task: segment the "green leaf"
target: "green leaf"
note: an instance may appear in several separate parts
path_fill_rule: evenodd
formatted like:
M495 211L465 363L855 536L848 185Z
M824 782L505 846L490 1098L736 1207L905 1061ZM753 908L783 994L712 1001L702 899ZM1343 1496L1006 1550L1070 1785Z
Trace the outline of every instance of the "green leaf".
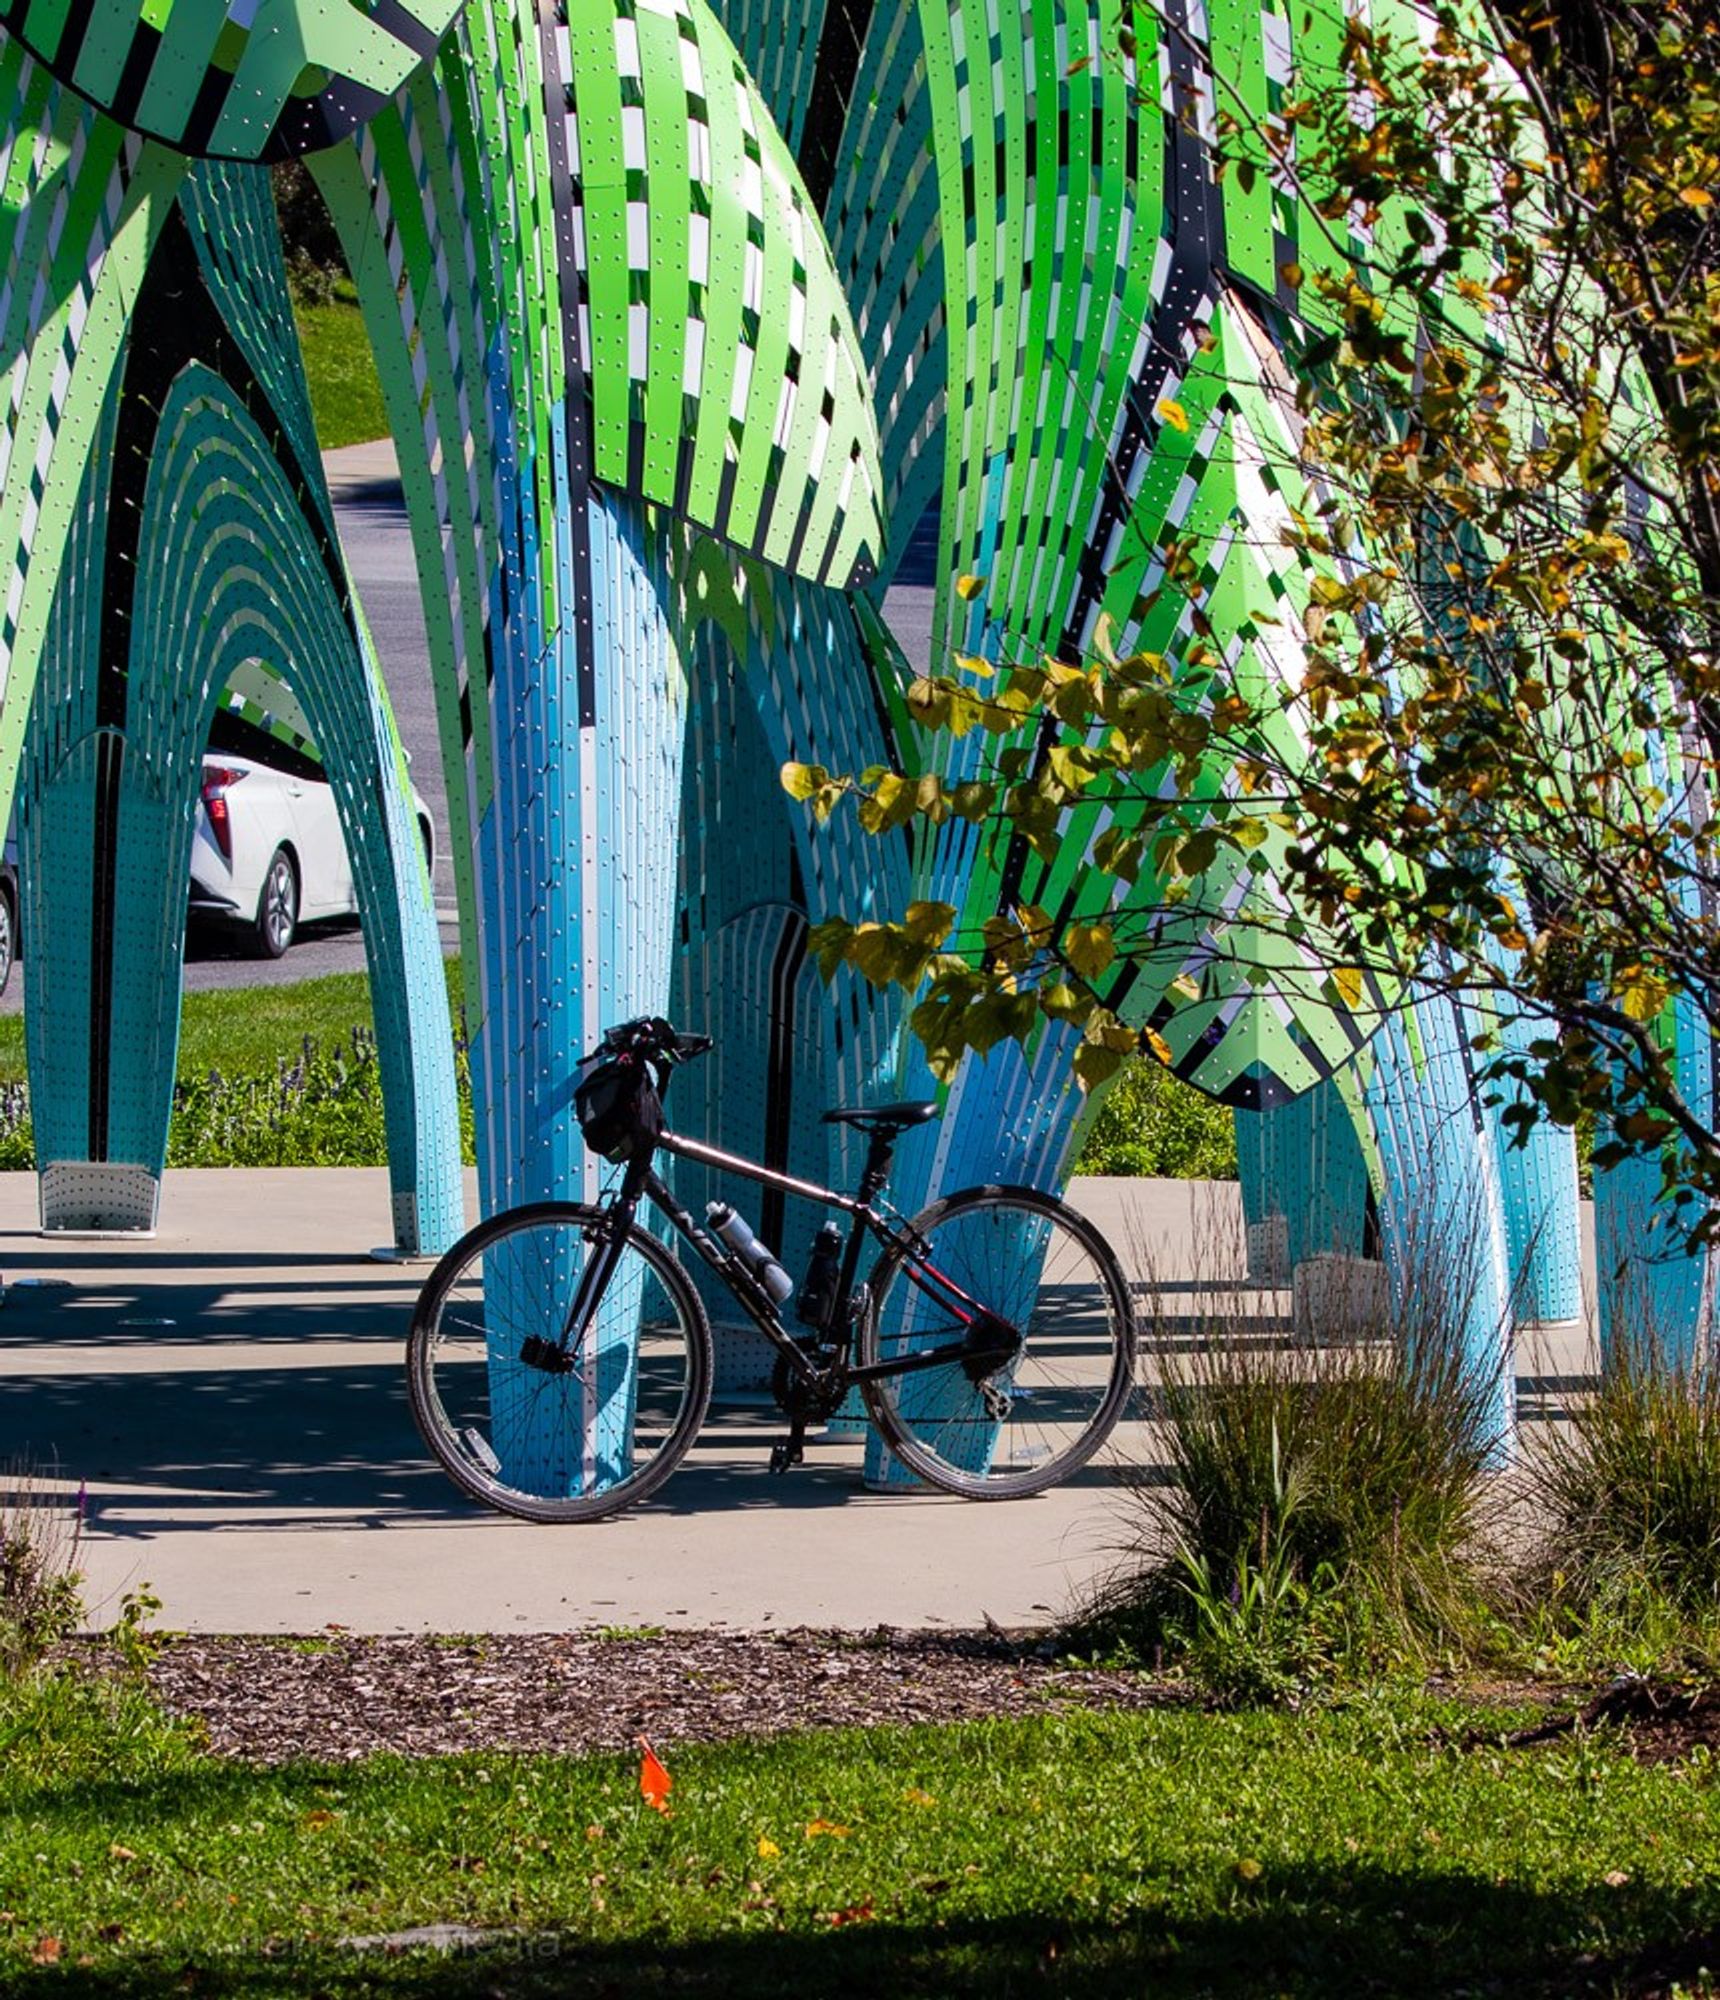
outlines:
M1085 788L1095 774L1096 760L1091 752L1083 746L1055 745L1047 754L1047 768L1054 782L1066 792L1076 793Z
M1063 955L1080 976L1089 981L1098 979L1114 961L1116 952L1114 936L1110 924L1072 924L1065 932L1062 944Z
M1064 981L1054 981L1038 988L1039 1001L1043 1011L1051 1018L1078 1024L1085 1020L1093 1005L1089 997Z
M1214 829L1207 828L1189 836L1180 843L1176 856L1176 865L1184 876L1191 878L1204 874L1213 864L1217 856L1220 836Z
M849 945L853 936L853 926L843 919L829 919L810 928L808 941L824 980L828 983L847 958Z
M956 914L955 907L941 902L921 901L908 904L903 927L908 937L916 943L934 947L941 946L946 940L953 925Z
M1095 1043L1084 1041L1074 1051L1072 1065L1075 1075L1083 1090L1089 1092L1110 1079L1120 1067L1124 1059L1121 1053Z

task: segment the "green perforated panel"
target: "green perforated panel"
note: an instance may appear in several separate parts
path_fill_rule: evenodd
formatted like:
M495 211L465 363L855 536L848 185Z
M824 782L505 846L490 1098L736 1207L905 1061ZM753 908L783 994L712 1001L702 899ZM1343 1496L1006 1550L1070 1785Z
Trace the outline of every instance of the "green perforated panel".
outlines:
M333 145L378 111L434 50L457 10L453 0L141 0L0 0L0 23L48 69L122 124L162 140L187 154L246 161L279 159Z

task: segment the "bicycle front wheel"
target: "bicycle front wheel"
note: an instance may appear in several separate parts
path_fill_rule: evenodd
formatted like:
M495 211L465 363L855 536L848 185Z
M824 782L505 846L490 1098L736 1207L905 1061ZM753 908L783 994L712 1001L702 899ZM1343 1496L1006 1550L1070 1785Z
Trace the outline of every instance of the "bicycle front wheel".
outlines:
M974 1498L1005 1499L1035 1494L1061 1481L1092 1457L1116 1424L1129 1397L1134 1377L1135 1330L1127 1280L1103 1235L1086 1219L1054 1197L1024 1188L978 1187L948 1197L927 1208L907 1226L906 1245L889 1246L873 1271L857 1347L862 1368L943 1349L948 1360L861 1382L867 1408L889 1448L908 1470L943 1490ZM1007 1335L976 1334L976 1305ZM985 1350L1002 1340L1014 1349L1008 1358L987 1364Z
M408 1381L412 1412L425 1442L454 1483L475 1499L506 1513L541 1522L583 1522L615 1513L656 1491L687 1451L705 1415L711 1384L711 1336L702 1306L683 1269L667 1249L636 1226L629 1230L607 1287L582 1336L563 1347L569 1315L605 1220L599 1209L553 1202L509 1211L478 1226L442 1258L420 1295L408 1339Z

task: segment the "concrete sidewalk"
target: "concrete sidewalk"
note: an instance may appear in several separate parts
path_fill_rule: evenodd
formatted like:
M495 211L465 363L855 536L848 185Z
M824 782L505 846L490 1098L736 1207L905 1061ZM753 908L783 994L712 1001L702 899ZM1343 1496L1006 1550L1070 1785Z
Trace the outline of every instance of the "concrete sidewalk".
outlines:
M981 1506L928 1493L885 1497L862 1489L858 1442L814 1443L806 1466L773 1480L765 1456L781 1425L768 1411L715 1410L704 1440L655 1502L611 1522L560 1529L517 1524L467 1504L425 1454L409 1418L401 1364L405 1325L427 1266L377 1262L367 1253L391 1236L386 1174L380 1169L173 1171L165 1178L161 1233L151 1242L45 1239L36 1233L34 1175L0 1175L0 1268L9 1287L0 1321L0 1463L56 1463L70 1492L85 1484L88 1522L80 1557L94 1619L111 1621L125 1592L148 1582L164 1601L163 1623L200 1631L309 1632L333 1622L360 1632L558 1630L601 1625L917 1627L1048 1623L1105 1574L1129 1532L1126 1498L1103 1468L1033 1501ZM1235 1230L1236 1189L1179 1182L1083 1181L1071 1191L1134 1265L1186 1277L1196 1240L1213 1244ZM1138 1423L1117 1441L1124 1461L1151 1463L1154 1440Z

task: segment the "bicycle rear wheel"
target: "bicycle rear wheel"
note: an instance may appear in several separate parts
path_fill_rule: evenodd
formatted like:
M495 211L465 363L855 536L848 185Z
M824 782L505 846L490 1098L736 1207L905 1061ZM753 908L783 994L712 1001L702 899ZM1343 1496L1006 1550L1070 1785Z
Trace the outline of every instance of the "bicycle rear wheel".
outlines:
M511 1210L476 1227L443 1257L420 1294L407 1342L411 1409L424 1441L452 1480L469 1495L500 1511L541 1522L585 1522L618 1512L652 1493L668 1478L700 1429L711 1390L711 1338L703 1307L674 1255L637 1226L630 1230L602 1300L585 1334L560 1364L554 1352L605 1217L584 1205L551 1203Z
M984 1361L954 1356L946 1363L862 1382L863 1398L887 1445L906 1468L935 1486L970 1498L1020 1498L1053 1486L1091 1458L1118 1421L1134 1384L1135 1332L1128 1284L1109 1245L1089 1221L1052 1196L1021 1188L979 1186L930 1205L907 1226L913 1250L888 1247L874 1269L857 1345L859 1364L887 1363L930 1348L954 1348L968 1336L973 1315L938 1277L1014 1330L1019 1351L987 1370Z

